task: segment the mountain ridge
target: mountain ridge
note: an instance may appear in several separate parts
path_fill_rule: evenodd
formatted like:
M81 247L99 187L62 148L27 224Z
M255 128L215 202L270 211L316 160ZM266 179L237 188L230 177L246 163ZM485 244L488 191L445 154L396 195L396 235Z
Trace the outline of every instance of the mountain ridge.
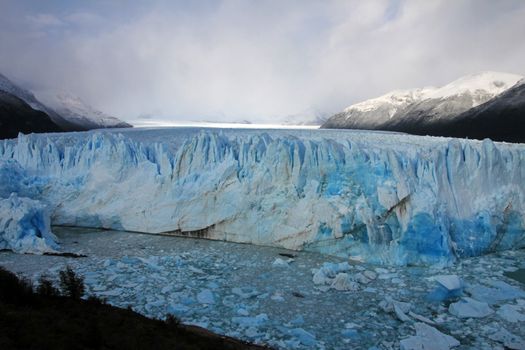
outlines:
M27 103L13 94L0 90L0 139L11 138L16 138L20 132L24 133L41 132L59 132L64 130L60 126L53 122L49 115L42 111L34 109Z
M39 98L65 118L71 122L89 129L104 128L120 128L132 127L131 124L125 122L115 117L109 115L94 108L83 101L80 97L64 92L50 92L38 94Z
M133 126L116 118L99 111L88 105L77 97L69 95L65 102L54 96L59 102L53 103L52 93L48 95L47 101L52 103L43 103L37 98L33 92L22 88L13 82L4 75L0 74L0 90L15 96L22 100L35 110L41 111L48 115L54 123L58 125L63 131L83 131L101 128L128 127ZM66 103L69 101L76 101L73 103Z
M467 130L452 133L447 131L446 123L452 123L455 118L471 109L490 101L511 88L524 77L513 74L492 72L488 71L463 77L441 87L436 88L430 87L406 90L395 90L379 97L367 100L350 106L329 118L322 126L322 128L341 128L378 130L404 132L421 135L466 137L475 134L484 139L482 132L471 133ZM503 139L497 138L497 140L506 141ZM439 124L439 128L434 127Z

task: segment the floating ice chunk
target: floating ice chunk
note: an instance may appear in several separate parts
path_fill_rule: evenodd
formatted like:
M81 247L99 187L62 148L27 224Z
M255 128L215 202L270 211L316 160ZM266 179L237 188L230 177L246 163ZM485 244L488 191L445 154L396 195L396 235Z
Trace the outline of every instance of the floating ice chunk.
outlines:
M345 272L350 271L351 267L348 262L336 263L332 263L326 262L322 265L321 269L327 277L334 278L337 273L341 272Z
M464 284L462 280L456 275L440 275L433 278L436 282L437 285L434 290L429 293L426 297L427 300L436 301L442 301L460 297L463 293Z
M496 313L502 318L508 322L512 323L525 321L525 315L517 311L521 309L519 306L505 304L498 309Z
M397 318L403 322L407 322L411 320L403 311L398 303L399 302L394 302L393 305L394 312Z
M403 313L407 313L411 310L412 306L412 304L395 300L392 297L388 296L378 304L383 311L388 312L394 312L394 305L398 305L397 306Z
M355 323L351 322L346 322L348 323L345 323L344 327L348 329L356 328L360 328L361 326Z
M451 336L443 333L434 328L424 323L414 323L416 335L400 341L400 350L446 350L460 345L460 342Z
M123 264L130 265L135 265L143 261L140 258L134 257L125 256L121 258L119 262Z
M197 295L197 301L202 304L214 304L215 302L215 300L214 295L212 291L208 289L202 289Z
M375 272L368 270L367 270L363 272L363 275L370 280L375 280L377 278L377 274Z
M236 313L241 316L248 316L249 314L249 313L245 308L241 307L236 310Z
M341 332L342 337L344 338L351 339L355 339L359 337L359 332L355 329L343 329Z
M380 275L389 273L389 269L388 271L387 269L378 267L379 268L375 268L375 272Z
M186 315L191 312L189 311L191 310L188 306L180 304L171 304L173 305L169 305L167 309L168 313L172 314L176 316L181 317Z
M17 193L12 193L8 199L0 199L0 249L8 249L20 253L25 253L42 254L46 252L54 252L58 248L57 239L50 229L50 219L49 214L45 205L39 201L22 197L18 197Z
M276 258L272 264L272 266L277 267L289 267L289 262L280 258Z
M338 273L334 279L331 284L331 288L341 291L354 291L359 290L359 286L358 283L354 282L349 274L345 273Z
M411 317L422 322L432 325L433 325L437 324L433 321L421 315L415 313L409 310L408 315Z
M440 275L434 277L434 280L450 291L461 289L463 287L463 283L459 276L455 275Z
M190 296L186 295L183 295L180 300L184 305L191 305L195 304L195 299Z
M379 307L385 312L390 313L394 313L397 318L403 322L411 321L410 319L406 314L410 312L412 305L409 303L397 301L388 296L384 300L379 303Z
M212 282L208 282L207 285L210 289L214 289L214 290L219 288L219 284L215 282L211 281Z
M352 279L346 272L350 271L352 266L347 262L338 263L334 263L324 262L321 268L312 270L313 276L313 280L314 284L319 285L331 285L331 287L340 290L354 290L356 284L353 277ZM347 283L343 281L344 278L349 282L353 283ZM367 278L361 275L363 279ZM344 289L347 287L352 289ZM338 287L335 287L337 283Z
M317 285L321 285L331 283L331 280L332 282L333 278L328 277L322 269L317 269L313 276L313 283Z
M507 349L521 350L525 349L525 341L520 337L514 334L509 332L509 331L502 327L498 327L498 329L495 333L489 334L489 338L495 341L502 343Z
M461 318L480 318L485 317L489 315L494 312L487 303L478 301L474 299L466 297L464 297L455 303L452 303L449 307L449 312L454 315Z
M232 322L237 324L241 327L259 327L267 323L268 322L268 318L267 314L263 313L253 317L234 317L232 318Z
M314 347L317 342L315 337L316 336L311 333L301 328L295 328L291 330L290 329L290 333L293 337L298 339L300 343L306 346L312 347L313 345Z
M356 281L361 284L366 284L370 283L372 279L369 278L364 275L364 274L360 272L354 275L355 282Z
M257 328L255 327L248 327L244 332L245 335L249 338L253 339L261 337L263 334L259 332Z
M150 257L146 259L140 258L139 259L143 260L144 263L149 269L160 272L164 270L163 269L159 262L158 257ZM123 266L122 265L119 267L126 267L125 265Z
M490 280L486 282L492 287L476 284L467 286L466 291L474 298L478 300L486 302L490 304L495 304L499 302L508 300L512 300L525 297L525 292L518 288L508 284L502 281L494 281Z
M379 274L378 279L384 280L389 279L397 278L398 276L398 274L394 272L393 273L389 273Z
M294 319L290 321L290 325L291 324L296 326L304 324L305 321L302 315L297 315Z
M281 293L278 292L274 293L271 297L270 296L271 300L275 301L282 302L285 300Z
M190 265L188 268L190 271L196 274L205 274L205 272L203 270Z
M240 287L236 287L232 289L232 291L233 293L244 299L252 298L257 296L260 294L255 288L251 287L246 287L238 288Z
M151 312L156 308L158 308L164 305L165 304L165 300L163 299L158 299L158 300L150 302L149 302L145 305L145 309L149 311L147 312Z

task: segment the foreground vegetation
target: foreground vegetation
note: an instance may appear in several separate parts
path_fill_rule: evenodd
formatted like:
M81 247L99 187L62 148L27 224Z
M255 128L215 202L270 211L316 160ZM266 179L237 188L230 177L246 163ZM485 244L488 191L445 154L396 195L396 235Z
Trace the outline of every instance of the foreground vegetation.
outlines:
M175 317L169 315L165 321L147 318L131 310L114 307L97 298L91 297L86 300L81 299L84 293L83 280L70 269L60 272L60 290L45 279L40 280L38 286L34 289L31 283L0 267L0 349L149 349L265 349L259 346L215 334L198 327L182 325Z

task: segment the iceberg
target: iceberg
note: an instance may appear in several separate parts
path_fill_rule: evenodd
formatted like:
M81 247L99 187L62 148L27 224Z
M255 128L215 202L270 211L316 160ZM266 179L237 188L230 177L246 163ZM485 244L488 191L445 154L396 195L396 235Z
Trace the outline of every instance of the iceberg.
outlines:
M414 327L416 331L416 335L400 341L400 350L447 350L461 345L459 341L451 336L440 332L439 330L424 323L415 323Z
M525 243L525 145L407 135L391 133L339 130L246 130L175 128L30 135L0 142L0 173L17 173L10 182L0 184L0 194L15 191L49 206L52 224L170 234L313 251L381 264L448 265L463 257L475 256L493 251L523 247Z

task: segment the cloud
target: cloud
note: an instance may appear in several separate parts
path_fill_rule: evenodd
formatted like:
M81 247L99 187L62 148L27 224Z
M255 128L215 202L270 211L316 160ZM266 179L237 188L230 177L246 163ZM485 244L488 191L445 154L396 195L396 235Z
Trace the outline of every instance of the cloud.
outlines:
M64 15L64 19L71 24L83 25L88 26L93 26L102 25L104 20L103 17L97 14L90 12L82 11L74 12L65 16Z
M29 23L36 26L41 27L54 27L61 26L65 23L64 22L55 16L51 14L47 14L41 13L42 14L28 15L26 18Z
M58 89L72 91L99 108L129 120L143 114L182 120L199 119L273 121L308 111L336 112L352 103L396 89L442 84L464 75L484 70L497 70L524 74L525 48L521 42L525 34L525 2L509 0L500 2L471 0L443 1L378 0L374 1L233 1L134 3L121 11L105 8L105 2L95 2L89 9L81 2L66 11L59 9L50 12L62 24L59 31L37 39L27 36L27 29L16 25L0 34L0 68L4 73L33 83L37 89Z

